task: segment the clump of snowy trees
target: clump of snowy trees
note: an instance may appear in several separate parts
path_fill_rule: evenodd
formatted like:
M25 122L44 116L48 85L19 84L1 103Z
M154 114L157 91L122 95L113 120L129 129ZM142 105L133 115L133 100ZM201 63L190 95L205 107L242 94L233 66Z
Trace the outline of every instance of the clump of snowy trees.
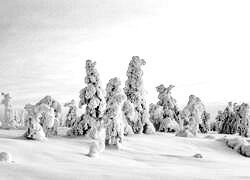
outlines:
M96 62L92 62L91 60L87 60L86 63L85 69L86 71L86 75L85 79L86 87L81 90L80 93L80 98L79 107L85 106L85 112L80 118L77 122L75 122L73 127L68 131L68 135L74 136L85 135L87 134L91 136L95 136L96 133L101 124L103 115L106 107L106 104L104 94L104 90L102 89L99 74L95 66L96 66Z
M171 92L172 88L174 88L173 84L166 88L162 83L161 85L157 86L156 89L159 94L158 97L159 101L155 104L151 103L149 109L150 119L154 126L156 130L156 131L165 132L176 132L180 130L179 124L180 120L180 112L177 106L176 100L172 97Z
M243 103L239 105L236 103L229 102L227 106L224 110L225 111L218 111L218 113L216 119L216 129L219 133L228 134L234 134L238 133L240 136L249 137L250 135L250 121L249 106L247 103Z
M157 131L164 132L176 132L178 137L179 136L185 137L190 136L196 136L198 132L204 133L208 132L210 127L209 124L210 114L206 112L205 107L201 100L197 97L193 95L189 95L189 100L187 104L183 110L179 110L176 100L172 96L171 90L175 87L173 85L169 85L167 88L162 84L158 86L157 85L156 89L159 94L158 97L159 101L155 104L150 104L149 112L150 114L150 119L154 126Z
M54 99L50 96L46 96L37 103L34 105L29 104L25 105L24 109L27 111L26 120L26 127L27 129L24 135L27 139L45 140L47 138L45 137L53 136L57 135L58 131L57 130L59 123L59 116L61 112L61 106L59 102Z

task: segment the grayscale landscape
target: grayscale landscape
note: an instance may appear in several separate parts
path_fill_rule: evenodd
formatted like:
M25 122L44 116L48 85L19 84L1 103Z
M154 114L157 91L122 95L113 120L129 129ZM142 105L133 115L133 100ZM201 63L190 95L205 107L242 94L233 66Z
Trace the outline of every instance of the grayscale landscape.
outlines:
M0 0L0 140L0 180L36 180L127 179L199 179L203 180L224 179L250 179L250 100L249 72L250 46L250 3L246 0L239 1L233 0L186 0L70 0L12 0L8 1Z

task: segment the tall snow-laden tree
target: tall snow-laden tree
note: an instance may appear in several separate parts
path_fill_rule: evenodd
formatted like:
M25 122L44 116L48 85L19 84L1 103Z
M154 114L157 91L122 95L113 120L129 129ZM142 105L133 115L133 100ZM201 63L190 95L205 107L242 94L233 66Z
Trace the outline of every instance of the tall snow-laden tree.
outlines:
M96 133L95 133L100 126L102 122L103 113L104 113L106 106L104 94L104 92L101 86L101 82L100 79L99 74L95 66L96 66L96 62L92 62L91 60L87 60L86 63L85 70L86 68L86 73L85 82L87 86L80 91L80 99L79 106L80 108L84 106L85 106L85 112L80 118L68 132L68 135L74 136L85 135L89 133L91 134L89 135L94 137Z

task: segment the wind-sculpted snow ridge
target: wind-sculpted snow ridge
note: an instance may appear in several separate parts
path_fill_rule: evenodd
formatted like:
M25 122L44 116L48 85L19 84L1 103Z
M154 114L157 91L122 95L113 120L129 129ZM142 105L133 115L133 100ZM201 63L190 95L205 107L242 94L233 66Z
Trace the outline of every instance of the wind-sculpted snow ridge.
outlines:
M236 103L229 102L227 106L223 112L222 111L218 111L218 114L216 118L216 128L219 133L228 134L234 134L238 133L240 135L245 137L249 137L250 135L250 121L249 106L247 103L243 103L240 105L239 105Z
M183 110L181 114L180 130L177 134L177 136L185 136L182 134L187 134L191 135L196 136L199 131L203 132L203 133L208 131L209 129L209 125L208 121L209 116L205 109L205 107L201 100L197 97L193 95L189 95L189 100L187 104Z
M180 130L179 124L180 120L180 112L178 109L176 101L172 96L171 93L172 88L174 88L173 84L166 88L163 84L160 85L156 87L158 93L159 93L158 97L159 101L155 104L150 104L149 112L150 116L150 119L154 126L156 130L156 131L165 132L176 132Z
M69 128L73 127L74 124L77 120L77 108L76 104L74 100L71 100L71 102L66 103L65 102L64 107L68 107L69 109L66 115L66 117L64 125L65 126Z
M127 72L127 78L128 78L125 83L124 93L125 93L128 102L125 103L123 109L125 117L128 123L132 128L134 133L140 134L141 133L151 134L155 132L155 130L152 123L150 122L149 117L147 110L146 103L144 95L143 80L142 81L143 72L141 67L147 63L144 59L141 59L137 56L133 56L131 62L130 60L129 66Z
M23 108L27 111L27 115L25 121L25 122L27 129L27 130L24 135L27 139L44 140L48 139L46 137L52 136L56 136L58 132L57 131L58 126L59 122L59 116L61 112L61 106L59 102L55 100L50 96L47 96L42 99L35 105L28 104Z
M85 112L80 118L68 132L68 135L73 136L85 135L88 134L94 138L97 131L98 126L101 124L102 119L106 106L103 89L101 87L101 82L96 67L96 62L92 62L91 60L87 60L86 63L86 72L85 83L88 85L80 91L80 99L79 106L80 108L85 105L86 105Z

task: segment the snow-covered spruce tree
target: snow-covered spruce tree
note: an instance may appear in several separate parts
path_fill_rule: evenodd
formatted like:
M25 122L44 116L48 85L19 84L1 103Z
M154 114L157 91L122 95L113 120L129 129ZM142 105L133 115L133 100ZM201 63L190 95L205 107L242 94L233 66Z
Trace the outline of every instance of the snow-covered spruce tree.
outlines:
M156 131L159 131L161 122L163 118L163 107L157 104L153 104L152 102L149 106L150 121L152 122L154 126Z
M11 97L9 93L1 93L1 94L3 97L2 101L1 99L1 104L4 105L4 115L3 119L1 123L1 127L6 129L15 128L17 124L17 123L14 117L15 115L15 113L13 109L11 101Z
M249 109L249 105L245 103L242 103L239 107L239 109L238 109L236 117L237 121L237 132L238 132L240 136L246 137L250 137L250 118Z
M222 129L222 124L224 120L224 118L223 111L219 110L217 113L217 115L215 119L215 129L217 132L221 132L222 131L221 127Z
M101 82L99 76L99 74L95 66L96 66L96 62L92 62L91 60L87 60L86 63L86 72L85 83L88 85L80 91L80 99L79 106L80 108L85 105L86 105L85 112L80 118L68 132L68 135L73 136L86 135L87 133L94 138L95 134L97 130L101 124L102 119L106 106L104 94L103 88L102 90L101 86Z
M210 126L209 122L210 118L210 114L208 112L204 111L203 111L201 119L202 120L200 124L199 125L199 129L201 133L206 133L210 130Z
M175 86L171 85L167 88L162 84L156 87L157 91L159 94L158 96L159 100L156 105L154 104L150 104L150 108L149 111L150 115L150 119L157 131L164 132L175 132L179 130L179 126L180 112L177 107L176 100L172 97L171 93L171 89Z
M218 126L219 125L218 129L219 131L217 132L224 134L235 134L237 131L237 116L239 108L239 105L237 108L237 105L233 106L232 102L229 102L227 106L223 112L217 115L216 119L217 121Z
M72 127L77 120L77 107L75 102L72 98L71 102L67 103L64 104L64 107L69 107L68 113L66 115L65 126L69 128Z
M133 56L131 62L130 60L129 66L127 72L127 78L125 85L124 92L127 98L128 103L125 103L125 107L122 109L126 111L125 114L130 114L134 116L126 117L126 119L132 128L134 133L142 133L151 134L155 132L155 130L151 122L150 122L145 99L144 95L143 80L142 81L143 72L141 67L147 63L144 59L141 59L137 56ZM128 113L128 109L129 109L135 112L130 112Z
M103 117L105 126L106 128L106 138L105 143L108 145L114 145L119 147L119 144L122 143L124 134L124 126L122 112L122 106L125 99L126 98L122 91L123 90L119 87L121 86L121 82L117 77L110 79L106 87L106 98L105 96L106 102L106 109Z
M126 136L133 135L134 133L132 128L129 124L128 122L135 121L133 120L137 117L135 117L135 112L133 104L129 101L126 100L123 104L122 109L123 115L124 131L124 135Z
M205 107L201 100L197 97L193 95L189 95L189 100L187 104L183 110L181 114L182 120L184 123L184 129L181 129L177 134L177 136L184 136L181 134L190 134L190 133L194 136L196 136L199 131L199 127L201 123L202 125L202 118L206 110L205 111ZM189 131L188 133L185 131Z

